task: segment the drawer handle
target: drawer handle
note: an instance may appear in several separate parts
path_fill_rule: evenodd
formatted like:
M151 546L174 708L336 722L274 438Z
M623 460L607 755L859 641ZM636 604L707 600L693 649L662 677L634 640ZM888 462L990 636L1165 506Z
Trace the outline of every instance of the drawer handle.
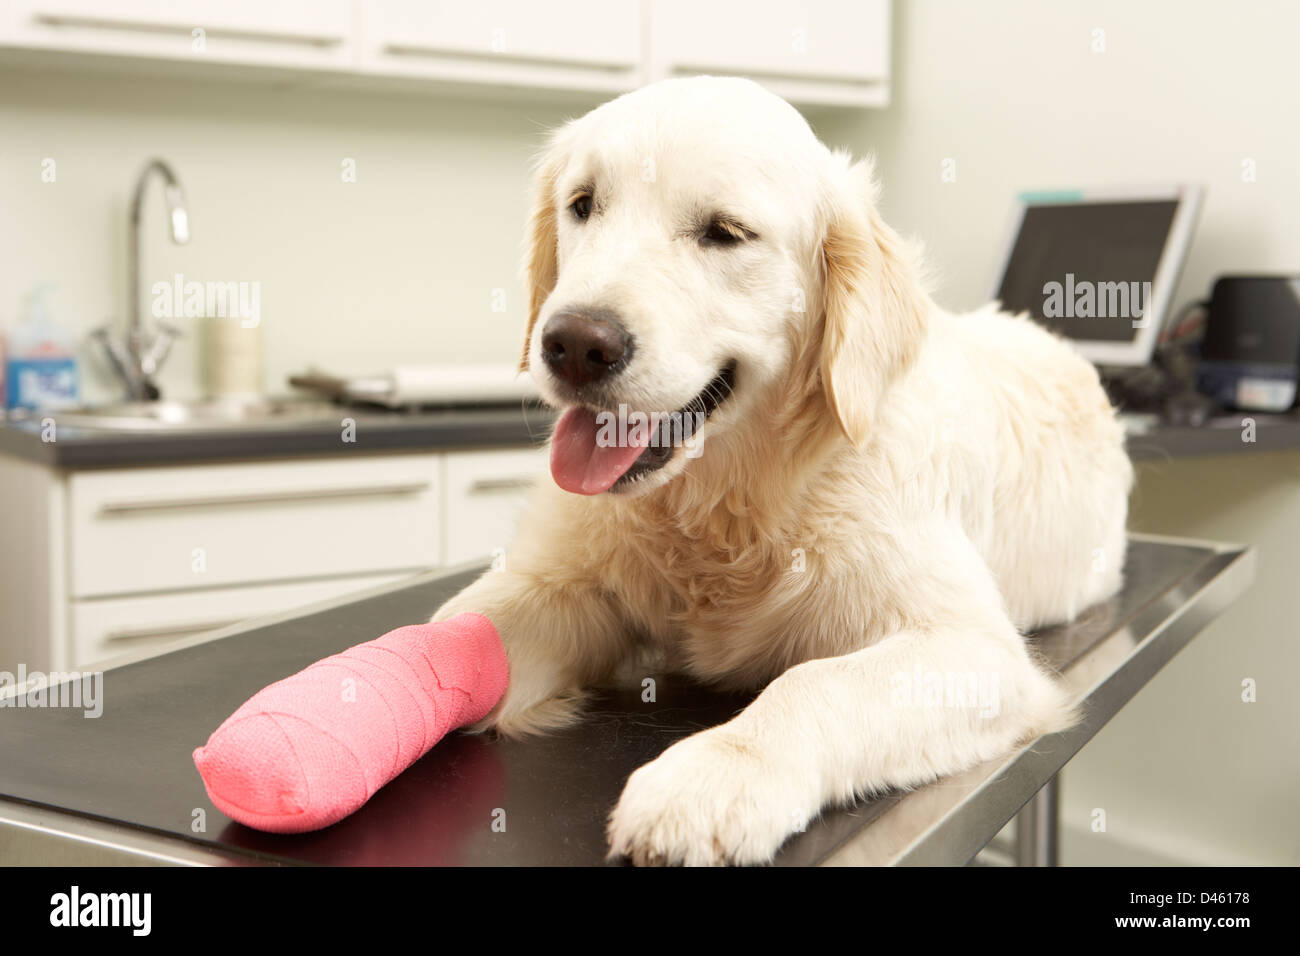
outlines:
M797 82L834 83L857 87L868 88L880 84L883 80L883 75L879 77L871 77L853 76L842 73L829 73L822 75L810 76L773 70L745 69L743 75L766 83ZM686 63L673 63L670 69L673 76L692 76L710 72L709 68L692 66Z
M74 27L130 31L144 33L175 34L189 35L194 28L203 24L172 21L136 19L114 16L110 13L82 14L74 13L38 12L33 16L37 22L54 27ZM239 39L300 44L327 47L339 46L343 41L343 36L321 33L294 33L215 27L206 27L207 33Z
M410 482L347 488L323 489L305 489L220 496L167 499L127 500L105 502L99 509L102 515L116 515L166 510L216 508L254 504L369 497L418 495L429 488L429 482Z
M221 629L239 623L240 618L211 621L182 623L173 625L142 628L127 628L111 631L105 635L104 640L108 642L120 642L192 634Z
M520 476L517 477L487 478L477 479L470 485L469 492L473 494L491 493L521 490L529 488L534 484L536 478Z
M611 57L592 59L545 53L524 54L466 49L408 40L389 40L382 43L382 51L391 55L401 56L441 58L452 61L492 61L527 66L569 67L611 73L630 71L634 68L634 63Z

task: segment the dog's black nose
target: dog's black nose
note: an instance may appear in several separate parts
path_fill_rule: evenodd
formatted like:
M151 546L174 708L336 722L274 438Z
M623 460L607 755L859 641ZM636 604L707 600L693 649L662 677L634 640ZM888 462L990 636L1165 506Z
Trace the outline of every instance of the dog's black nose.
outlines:
M552 315L543 328L542 356L549 369L559 378L575 387L581 387L616 374L626 365L632 353L633 339L618 321L614 313L608 310L566 310Z

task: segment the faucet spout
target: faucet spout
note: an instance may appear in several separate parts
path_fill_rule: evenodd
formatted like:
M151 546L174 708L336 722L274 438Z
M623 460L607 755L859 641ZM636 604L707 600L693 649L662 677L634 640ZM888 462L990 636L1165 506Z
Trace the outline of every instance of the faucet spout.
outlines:
M161 158L153 158L144 167L137 178L130 204L127 289L128 293L127 325L124 355L119 354L114 364L121 372L122 358L129 366L123 376L132 400L141 401L156 395L156 389L150 380L166 351L147 342L140 310L143 293L140 282L140 251L142 206L147 185L155 173L163 180L164 198L167 206L169 233L173 244L182 245L189 241L189 220L184 192L179 180L171 166ZM169 345L176 332L169 328L163 332Z

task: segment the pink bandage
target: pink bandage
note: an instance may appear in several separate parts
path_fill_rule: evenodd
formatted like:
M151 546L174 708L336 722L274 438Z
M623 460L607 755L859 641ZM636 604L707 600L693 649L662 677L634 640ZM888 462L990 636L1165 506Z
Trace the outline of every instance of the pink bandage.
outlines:
M359 808L380 788L429 751L448 731L480 720L490 712L506 690L508 671L505 652L492 621L478 614L462 614L444 622L403 627L316 663L258 692L233 713L193 755L211 801L224 813L249 827L272 832L305 832L331 825Z

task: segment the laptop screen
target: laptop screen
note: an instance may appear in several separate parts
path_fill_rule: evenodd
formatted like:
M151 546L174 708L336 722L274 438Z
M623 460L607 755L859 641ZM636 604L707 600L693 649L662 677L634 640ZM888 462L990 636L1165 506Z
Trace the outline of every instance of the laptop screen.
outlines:
M1007 312L1027 312L1041 323L1075 341L1132 343L1138 333L1132 321L1142 319L1151 298L1151 289L1178 207L1177 199L1031 203L1027 206L996 296Z

